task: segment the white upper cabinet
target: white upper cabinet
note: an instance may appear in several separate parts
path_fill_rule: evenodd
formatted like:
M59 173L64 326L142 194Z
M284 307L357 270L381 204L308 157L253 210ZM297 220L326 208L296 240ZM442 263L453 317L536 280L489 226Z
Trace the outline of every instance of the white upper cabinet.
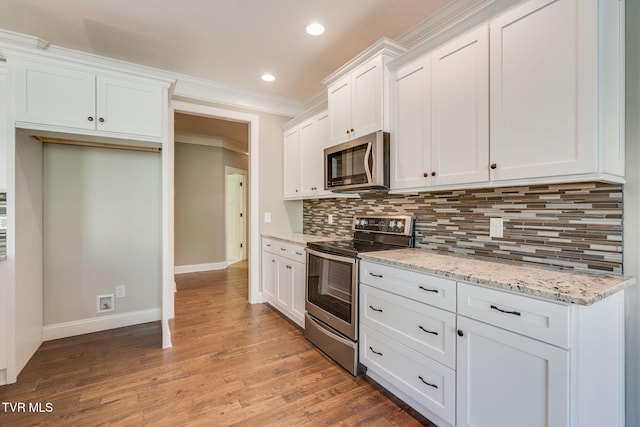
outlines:
M283 195L285 199L290 198L297 198L301 196L300 155L300 136L299 127L285 131L283 142Z
M163 136L164 115L168 101L164 91L169 84L156 84L143 81L136 77L121 75L102 74L55 64L46 64L16 60L10 60L15 96L15 120L18 127L33 128L70 133L79 131L84 134L156 141L160 141Z
M390 183L391 189L401 189L423 187L428 186L431 169L431 151L430 104L431 56L425 56L406 65L392 74L391 102L392 120L392 126L390 134L391 142L391 171Z
M624 63L622 48L622 2L589 0L531 0L507 12L490 23L491 65L491 177L493 181L516 180L556 180L560 177L601 176L620 181L624 175L624 139L622 135L622 88L621 67Z
M388 73L386 69L387 62L405 52L406 49L392 41L384 38L357 56L322 82L328 87L328 103L331 145L339 144L348 140L388 128Z
M314 196L323 195L330 193L324 189L324 149L329 142L329 119L328 114L326 111L306 121L300 125L301 181L301 188L304 195Z
M7 178L8 180L7 171L7 146L8 128L7 119L8 95L7 80L6 65L0 62L0 192L3 192L7 190Z
M488 90L488 33L486 27L481 27L450 42L435 51L401 67L392 73L391 102L392 119L391 132L391 156L392 160L391 185L392 190L424 189L437 186L478 183L487 183L489 177Z
M368 134L383 129L383 76L384 78L382 56L378 56L363 64L348 75L328 87L328 102L331 121L331 141L336 144L352 138Z
M448 43L431 54L432 73L431 84L431 125L432 155L431 170L432 174L430 185L448 185L478 183L486 183L489 176L489 89L488 85L489 73L488 55L489 51L487 26L483 26Z

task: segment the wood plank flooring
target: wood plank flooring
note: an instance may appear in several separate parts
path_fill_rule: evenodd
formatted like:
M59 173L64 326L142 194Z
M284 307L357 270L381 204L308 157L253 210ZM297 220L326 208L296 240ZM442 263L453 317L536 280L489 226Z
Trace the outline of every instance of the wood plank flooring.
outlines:
M25 403L26 412L11 412L9 407L0 403L0 426L54 425L59 426L150 426L311 426L330 425L395 426L433 425L364 376L354 378L309 344L298 329L265 304L247 304L247 263L239 263L221 271L177 275L176 316L172 324L174 348L162 350L160 326L157 322L45 342L20 374L17 384L0 387L0 402ZM41 404L41 412L29 412L29 405Z

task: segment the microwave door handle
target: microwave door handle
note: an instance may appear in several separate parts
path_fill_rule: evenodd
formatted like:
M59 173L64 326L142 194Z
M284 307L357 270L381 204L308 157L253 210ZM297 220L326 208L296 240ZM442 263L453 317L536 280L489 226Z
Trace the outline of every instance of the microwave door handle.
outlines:
M368 142L366 151L364 159L364 166L367 177L367 181L368 183L372 183L372 170L371 172L372 167L370 165L370 160L372 153L372 142Z

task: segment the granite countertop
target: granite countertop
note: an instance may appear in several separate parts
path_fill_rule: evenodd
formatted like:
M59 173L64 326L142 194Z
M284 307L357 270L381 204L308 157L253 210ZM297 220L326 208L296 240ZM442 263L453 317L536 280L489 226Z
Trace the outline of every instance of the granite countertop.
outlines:
M265 237L292 243L305 245L308 243L315 242L330 241L343 240L342 238L336 237L319 236L315 235L300 233L263 233L262 236Z
M592 304L633 284L636 279L617 275L575 272L563 272L482 260L453 255L447 255L423 249L399 249L386 251L363 253L358 256L364 260L378 262L407 269L448 277L453 279L520 293L549 300L586 305Z

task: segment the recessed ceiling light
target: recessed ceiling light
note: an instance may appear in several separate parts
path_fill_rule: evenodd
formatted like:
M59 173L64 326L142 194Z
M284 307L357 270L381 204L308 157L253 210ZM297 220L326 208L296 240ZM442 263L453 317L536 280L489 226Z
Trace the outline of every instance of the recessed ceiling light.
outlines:
M311 35L316 36L323 34L325 30L324 26L318 23L311 23L305 27L306 32Z
M266 82L272 82L276 79L274 75L270 74L265 74L261 76L261 79Z

